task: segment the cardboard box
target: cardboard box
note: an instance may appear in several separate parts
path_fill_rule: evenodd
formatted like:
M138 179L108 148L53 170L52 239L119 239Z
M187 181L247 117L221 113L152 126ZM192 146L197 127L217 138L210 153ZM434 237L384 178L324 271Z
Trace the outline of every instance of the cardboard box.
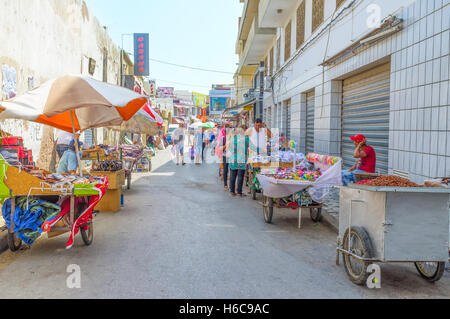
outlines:
M120 190L125 183L125 171L123 170L118 170L120 171L113 172L93 171L89 173L93 176L106 176L108 179L109 184L108 185L108 190Z
M121 206L121 197L122 191L121 189L117 189L113 190L112 189L108 189L105 194L101 201L95 206L94 210L96 210L102 213L105 212L117 212L120 210Z

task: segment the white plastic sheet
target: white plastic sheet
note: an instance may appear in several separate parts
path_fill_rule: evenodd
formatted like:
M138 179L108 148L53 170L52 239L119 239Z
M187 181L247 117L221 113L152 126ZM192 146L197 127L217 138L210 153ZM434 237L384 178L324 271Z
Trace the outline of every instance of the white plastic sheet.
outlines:
M342 169L342 162L340 159L338 162L327 169L323 173L315 182L308 181L290 180L282 180L258 174L257 177L263 190L263 195L274 198L279 198L286 197L308 188L308 191L314 201L321 203L333 186L338 186L342 185L342 177L341 173Z

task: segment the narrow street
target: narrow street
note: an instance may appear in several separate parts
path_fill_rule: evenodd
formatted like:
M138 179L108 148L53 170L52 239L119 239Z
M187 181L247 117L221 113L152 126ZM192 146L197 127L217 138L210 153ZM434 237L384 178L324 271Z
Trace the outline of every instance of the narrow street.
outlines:
M135 174L131 190L125 192L125 207L117 214L99 214L95 219L95 232L93 245L85 247L79 235L72 250L65 250L66 235L52 239L42 238L35 243L30 250L22 251L15 255L8 251L0 256L0 298L108 298L425 298L450 296L450 274L447 269L441 281L431 284L420 278L413 264L385 264L381 266L382 275L381 289L374 290L354 285L348 280L343 266L335 266L335 253L336 233L324 224L313 224L308 215L303 218L303 229L297 230L297 214L286 210L274 212L274 225L264 224L261 206L248 197L244 199L232 198L223 189L218 177L216 164L176 166L171 160L170 151L160 151L153 160L153 172L145 175ZM65 270L72 263L81 267L81 289L68 289L65 283L69 273Z

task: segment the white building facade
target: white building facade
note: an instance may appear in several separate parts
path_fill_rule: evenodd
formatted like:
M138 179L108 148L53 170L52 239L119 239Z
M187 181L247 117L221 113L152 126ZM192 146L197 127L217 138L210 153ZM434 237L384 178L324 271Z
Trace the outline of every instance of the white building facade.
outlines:
M369 0L260 0L254 23L264 29L276 28L276 35L261 48L261 43L251 52L265 62L266 76L264 99L264 119L267 125L276 128L297 142L298 151L334 155L343 157L345 167L351 166L354 161L352 157L354 147L349 137L356 134L364 134L377 153L377 169L384 173L396 171L407 175L412 181L421 182L427 178L450 176L450 142L449 35L450 7L449 0ZM246 46L259 39L249 37Z

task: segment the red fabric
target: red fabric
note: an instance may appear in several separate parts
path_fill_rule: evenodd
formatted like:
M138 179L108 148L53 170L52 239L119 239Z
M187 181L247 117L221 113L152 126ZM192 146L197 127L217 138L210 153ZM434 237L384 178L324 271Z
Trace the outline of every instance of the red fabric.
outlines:
M101 195L90 196L89 199L88 207L78 218L78 219L74 221L69 239L66 245L66 249L70 249L72 247L74 240L74 236L78 233L80 226L84 225L92 220L92 212L94 208L104 195L108 187L108 178L104 177L105 184L98 184L94 186L101 191ZM84 230L87 230L88 226L84 226ZM69 206L70 204L70 198L69 200Z
M104 184L98 184L94 186L100 190L101 195L89 196L88 208L75 220L71 230L70 236L68 241L66 245L66 249L70 249L72 246L74 241L74 237L79 231L80 226L85 225L93 219L92 213L94 208L103 197L108 187L108 181L107 177L103 177L104 181ZM70 197L61 203L61 210L59 214L55 218L50 221L45 222L41 227L44 232L50 231L53 226L66 214L70 213ZM82 197L75 197L75 206L76 206L82 203L83 199ZM88 228L88 224L82 228L86 231Z
M376 159L376 155L374 150L371 146L367 146L363 149L361 149L367 156L363 158L360 158L360 163L358 169L359 169L368 173L375 173Z

